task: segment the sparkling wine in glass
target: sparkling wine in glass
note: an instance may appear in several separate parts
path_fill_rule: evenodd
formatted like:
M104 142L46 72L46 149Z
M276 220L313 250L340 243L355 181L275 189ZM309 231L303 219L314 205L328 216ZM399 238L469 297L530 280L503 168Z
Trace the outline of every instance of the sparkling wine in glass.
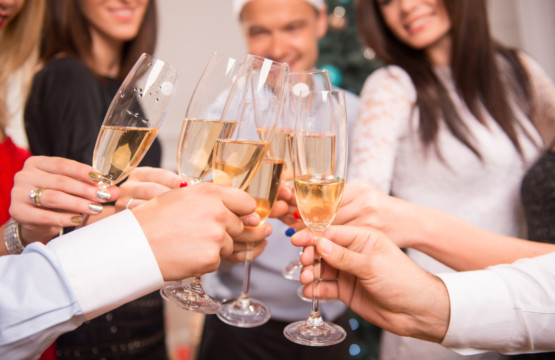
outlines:
M102 176L98 181L98 186L105 187L119 183L125 179L129 174L141 161L153 142L165 117L174 94L179 75L176 69L169 64L148 54L143 53L136 62L122 83L107 112L97 139L93 155L92 165ZM80 227L85 225L89 217L85 214Z
M281 119L283 126L277 130L276 135L285 137L287 145L285 157L285 167L283 171L283 183L287 185L290 189L293 189L293 168L291 160L291 147L295 125L297 107L296 99L300 98L310 91L331 91L332 89L330 78L327 70L317 69L311 71L293 72L289 74L287 85L286 100ZM282 275L287 279L297 281L300 279L300 275L302 268L302 264L299 257L287 263L282 269ZM302 295L302 287L300 287L301 293Z
M263 222L266 219L276 198L283 165L283 156L270 151L279 117L283 106L285 86L289 69L287 65L249 54L246 61L248 65L247 80L238 83L237 89L247 89L243 100L229 101L223 118L241 119L232 138L218 140L213 163L213 179L216 184L228 185L247 190L257 201L257 212ZM224 299L218 318L228 324L240 327L252 327L262 325L270 319L270 311L265 304L249 296L249 288L252 259L252 247L247 246L244 265L244 274L241 294L238 298Z
M229 138L234 131L237 123L235 119L221 120L223 110L231 88L239 73L240 63L231 57L218 53L213 53L209 59L196 85L188 105L183 122L177 150L177 169L179 174L188 184L193 185L203 180L211 173L214 150L217 140ZM219 301L207 295L202 287L200 276L193 278L188 284L184 281L170 284L160 290L162 297L166 300L178 306L188 310L208 314L216 314L220 309Z
M339 206L345 181L348 149L347 144L347 126L344 91L313 91L298 99L298 112L293 143L293 159L295 195L301 217L313 235L313 243L317 243L325 230L332 223ZM311 346L326 346L336 344L344 340L346 334L343 328L335 324L324 321L320 313L320 303L319 288L321 265L321 257L314 250L314 277L311 313L307 320L298 321L285 326L284 336L295 343Z

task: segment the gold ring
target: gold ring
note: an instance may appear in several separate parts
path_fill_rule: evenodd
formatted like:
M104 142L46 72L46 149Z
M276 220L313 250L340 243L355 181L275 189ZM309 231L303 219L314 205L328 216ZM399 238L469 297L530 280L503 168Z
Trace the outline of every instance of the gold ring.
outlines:
M34 204L35 205L40 207L41 205L41 203L40 198L42 194L43 188L36 188L38 189L31 190L29 194L29 196L31 200Z

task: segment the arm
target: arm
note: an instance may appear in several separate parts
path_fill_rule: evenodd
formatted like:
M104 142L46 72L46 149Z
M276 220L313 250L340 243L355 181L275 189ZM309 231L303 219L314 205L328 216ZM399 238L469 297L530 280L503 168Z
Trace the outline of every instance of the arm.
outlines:
M369 185L360 183L355 183L346 185L340 209L334 223L347 225L372 227L383 232L400 247L412 247L429 255L448 266L457 270L471 270L482 269L488 266L505 263L511 263L523 257L535 257L555 250L555 245L524 240L497 234L477 227L463 221L456 217L437 210L413 204L385 194Z
M533 103L535 113L533 119L534 124L542 138L545 145L551 145L555 139L555 86L548 75L534 59L524 53L520 53L520 58L530 77L532 89Z
M244 231L240 217L252 213L255 208L255 201L245 193L237 189L223 188L210 184L201 184L189 189L174 190L130 211L125 211L51 241L46 245L35 243L26 248L21 255L0 258L0 288L3 295L0 299L0 353L9 358L28 358L41 352L59 335L75 328L85 321L162 287L165 281L176 280L216 270L221 256L229 256L233 250L232 238ZM182 215L190 208L196 209L183 219Z
M380 232L360 227L345 227L335 226L328 229L315 246L325 263L321 277L326 281L319 284L319 295L326 298L338 298L367 320L387 330L402 336L408 336L441 343L462 353L474 353L486 350L497 350L508 353L549 351L555 349L555 313L553 305L555 298L555 252L537 258L522 260L512 265L502 265L479 271L444 274L439 278L426 272L417 266ZM293 236L292 241L295 246L306 246L312 244L312 238L306 230ZM308 265L303 271L301 278L303 284L310 284L313 279L312 268ZM306 265L313 264L313 251L309 246L300 260ZM313 290L309 285L304 290L307 295ZM475 348L463 351L462 346Z
M411 131L417 131L410 128L412 112L416 98L416 93L409 76L400 68L393 66L388 66L374 72L365 82L361 95L358 116L351 132L349 170L348 181L361 181L375 185L386 194L390 192L397 149L401 138Z
M477 271L440 275L448 290L451 304L450 326L441 345L453 348L464 354L475 353L477 349L489 350L494 349L506 353L538 352L555 350L555 285L555 252L551 253L532 259L523 259L511 265L502 265L489 268L483 271ZM471 347L474 349L461 349L464 347Z

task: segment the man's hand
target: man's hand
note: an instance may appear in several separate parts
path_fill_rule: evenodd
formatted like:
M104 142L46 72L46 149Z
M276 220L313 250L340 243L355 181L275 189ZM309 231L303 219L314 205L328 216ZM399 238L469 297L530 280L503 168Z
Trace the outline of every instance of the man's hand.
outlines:
M409 336L437 342L442 340L448 328L450 307L447 290L441 280L418 267L393 243L381 232L364 227L332 226L326 230L323 237L319 239L315 245L324 262L321 276L324 281L317 285L316 293L323 298L339 299L364 318L382 328L402 336ZM292 236L293 245L307 247L301 258L304 267L300 282L307 285L304 290L306 296L312 293L311 283L314 279L312 271L313 256L312 237L309 231L305 230Z
M244 228L241 218L251 214L255 211L256 205L255 200L245 192L234 188L220 186L209 183L200 183L195 185L166 192L162 195L137 207L132 210L143 230L149 242L158 263L165 281L178 280L214 271L218 268L221 258L230 256L233 251L233 238L238 236L243 232ZM258 225L257 218L251 219L246 222L254 225Z

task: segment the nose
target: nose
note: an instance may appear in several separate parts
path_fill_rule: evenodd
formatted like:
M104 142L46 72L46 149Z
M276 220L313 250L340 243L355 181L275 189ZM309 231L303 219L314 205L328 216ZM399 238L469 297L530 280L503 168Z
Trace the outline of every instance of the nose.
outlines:
M273 34L272 39L269 50L269 54L272 59L276 61L280 61L284 58L287 53L287 42L285 36L281 34Z
M401 10L405 12L409 12L410 10L416 6L416 4L421 0L399 0Z

